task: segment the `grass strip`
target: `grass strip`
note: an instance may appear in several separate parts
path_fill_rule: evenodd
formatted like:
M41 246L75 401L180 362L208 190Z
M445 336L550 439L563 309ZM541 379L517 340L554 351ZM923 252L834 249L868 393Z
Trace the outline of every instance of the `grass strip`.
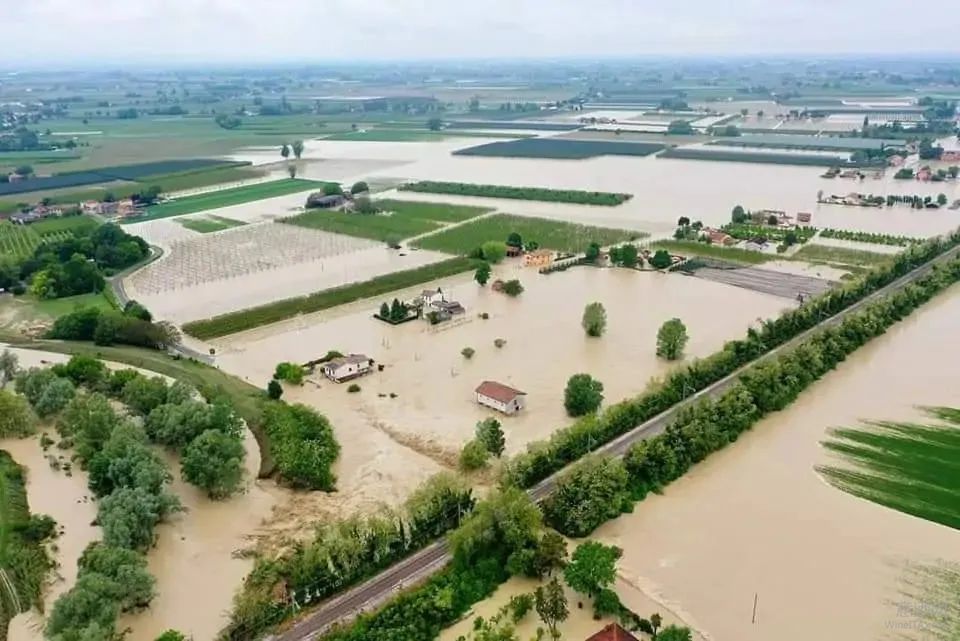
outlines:
M274 181L215 191L180 198L148 208L146 214L122 222L129 223L141 222L192 213L255 201L263 199L286 195L321 187L324 183L316 181L297 179L284 179Z
M715 258L731 262L746 264L758 264L785 259L783 255L753 251L732 247L725 247L693 241L658 240L652 243L651 251L663 249L673 254L684 256L694 255Z
M852 249L848 248L813 244L807 244L791 256L796 259L814 262L838 263L843 265L874 266L890 262L892 258L891 254Z
M476 268L477 261L462 257L458 257L408 270L382 275L366 281L353 283L303 296L286 299L256 307L225 314L208 319L186 323L182 329L186 334L202 340L220 337L288 319L300 314L315 312L457 274Z

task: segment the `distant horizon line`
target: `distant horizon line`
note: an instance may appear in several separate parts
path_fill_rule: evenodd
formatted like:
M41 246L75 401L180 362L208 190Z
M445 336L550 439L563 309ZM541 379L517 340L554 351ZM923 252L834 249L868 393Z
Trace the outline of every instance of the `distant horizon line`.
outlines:
M414 66L430 65L439 67L467 64L521 65L535 63L571 63L588 64L646 62L679 62L683 61L722 62L751 61L760 63L861 61L882 63L925 62L950 64L960 62L960 52L932 52L924 51L892 53L876 51L824 53L820 52L785 52L775 53L670 53L620 54L469 57L450 56L397 58L393 57L307 59L294 57L283 59L219 59L204 61L198 57L178 60L163 60L156 58L120 59L92 57L69 61L35 61L19 64L0 61L0 74L5 75L33 72L84 71L97 71L109 73L125 69L161 69L170 70L203 68L214 69L285 68L391 66L407 65Z

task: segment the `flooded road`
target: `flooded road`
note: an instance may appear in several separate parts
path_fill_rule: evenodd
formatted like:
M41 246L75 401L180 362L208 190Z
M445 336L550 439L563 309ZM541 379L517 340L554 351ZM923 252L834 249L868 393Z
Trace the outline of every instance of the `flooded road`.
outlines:
M955 330L960 311L960 287L955 287L859 351L807 391L788 410L766 418L733 445L711 457L665 491L638 504L635 511L601 527L594 537L625 548L620 570L627 578L638 577L661 599L690 613L692 623L715 639L745 641L807 641L815 627L822 638L864 641L899 639L919 623L899 604L903 562L933 562L940 558L960 561L960 533L940 525L924 521L852 497L824 483L813 468L831 460L818 444L829 427L855 425L860 419L923 420L916 405L960 405L960 393L955 384L960 343L944 339Z

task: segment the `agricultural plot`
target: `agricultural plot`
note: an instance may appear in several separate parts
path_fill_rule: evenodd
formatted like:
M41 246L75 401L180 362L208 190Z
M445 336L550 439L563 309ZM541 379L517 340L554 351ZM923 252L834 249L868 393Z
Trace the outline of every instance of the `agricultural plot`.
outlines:
M519 130L521 129L533 131L572 131L580 128L580 125L574 124L535 122L508 120L458 120L443 123L446 129L490 129Z
M323 210L311 210L278 222L373 240L400 240L435 230L447 223L463 222L492 210L486 208L410 201L389 200L379 200L374 203L381 213L365 214Z
M216 167L238 165L236 163L213 159L183 159L106 167L85 171L65 173L47 177L29 179L17 182L0 184L0 196L54 189L74 187L114 181L136 181L146 177L186 172Z
M420 181L406 184L397 189L403 191L468 196L551 202L613 206L621 204L632 197L632 194L575 190L560 190L543 188L433 181Z
M454 151L454 155L497 157L507 157L581 160L606 155L637 156L648 156L665 148L663 144L650 143L583 140L545 138L529 138L518 140L490 143Z
M85 234L101 224L98 220L92 217L84 215L78 216L67 216L56 218L50 218L30 224L29 228L33 230L46 239L49 235L61 232L67 232L75 234Z
M886 148L900 148L905 147L905 140L859 138L849 137L776 134L756 134L730 138L724 138L708 143L712 145L734 147L774 148L783 149L825 151L843 151L880 150Z
M246 225L246 222L224 217L209 215L211 216L192 218L185 218L177 221L180 225L187 229L200 233L211 233Z
M757 163L827 167L878 167L883 165L875 161L856 162L836 155L809 153L778 153L738 151L708 148L695 148L684 147L665 149L657 158L701 160L731 162Z
M9 257L18 260L31 255L36 247L42 242L40 236L28 226L17 225L4 221L0 223L0 256Z
M296 179L279 180L200 194L177 199L150 207L145 215L123 222L128 224L193 213L275 197L282 196L321 187L324 183L316 181Z
M10 256L16 261L32 255L37 246L46 242L54 242L65 240L78 233L84 233L99 225L98 221L87 216L72 216L60 218L53 218L26 225L14 224L7 221L0 221L0 256Z
M134 274L130 280L138 292L156 294L206 283L229 279L346 254L373 246L370 242L341 235L328 234L291 225L263 223L240 227L217 234L209 234L173 243L169 254Z
M871 267L888 262L892 259L891 254L814 244L807 244L792 256L796 259L817 262L864 267Z
M505 241L511 233L518 233L525 242L536 241L541 247L568 252L582 252L593 242L605 246L628 240L634 240L647 236L641 232L576 224L557 220L497 214L425 237L416 243L422 248L455 254L468 255L487 241Z

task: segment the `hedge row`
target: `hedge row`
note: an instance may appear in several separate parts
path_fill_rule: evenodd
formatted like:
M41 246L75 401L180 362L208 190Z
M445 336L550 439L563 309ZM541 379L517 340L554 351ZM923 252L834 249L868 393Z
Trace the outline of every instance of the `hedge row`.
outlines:
M458 257L408 270L388 274L365 281L357 282L299 297L286 299L251 308L225 314L208 319L190 322L183 325L183 331L187 334L202 340L220 337L288 319L300 314L315 312L394 291L471 270L476 268L477 261L463 257Z
M960 243L960 231L910 247L894 258L891 263L868 272L864 277L831 290L772 320L766 320L760 330L750 329L745 338L728 342L721 350L706 358L693 361L689 366L671 373L668 377L637 397L615 404L599 415L581 419L571 426L557 431L548 440L531 443L526 452L513 458L508 464L506 472L512 482L521 487L530 487L595 449L647 421L694 393L720 380L746 364L850 306Z
M900 290L843 319L839 324L825 328L775 358L757 363L745 371L734 386L716 399L708 398L695 405L682 408L664 433L633 444L622 460L590 457L576 466L559 481L557 490L543 506L549 522L561 532L570 536L584 537L602 523L633 505L628 499L640 500L652 491L658 491L714 452L733 442L768 414L786 408L806 389L859 348L960 279L960 259L954 258Z
M533 187L521 187L498 185L429 181L420 181L413 183L408 183L398 188L402 191L407 191L467 196L498 198L611 206L619 205L632 198L632 194L575 190L561 190Z

